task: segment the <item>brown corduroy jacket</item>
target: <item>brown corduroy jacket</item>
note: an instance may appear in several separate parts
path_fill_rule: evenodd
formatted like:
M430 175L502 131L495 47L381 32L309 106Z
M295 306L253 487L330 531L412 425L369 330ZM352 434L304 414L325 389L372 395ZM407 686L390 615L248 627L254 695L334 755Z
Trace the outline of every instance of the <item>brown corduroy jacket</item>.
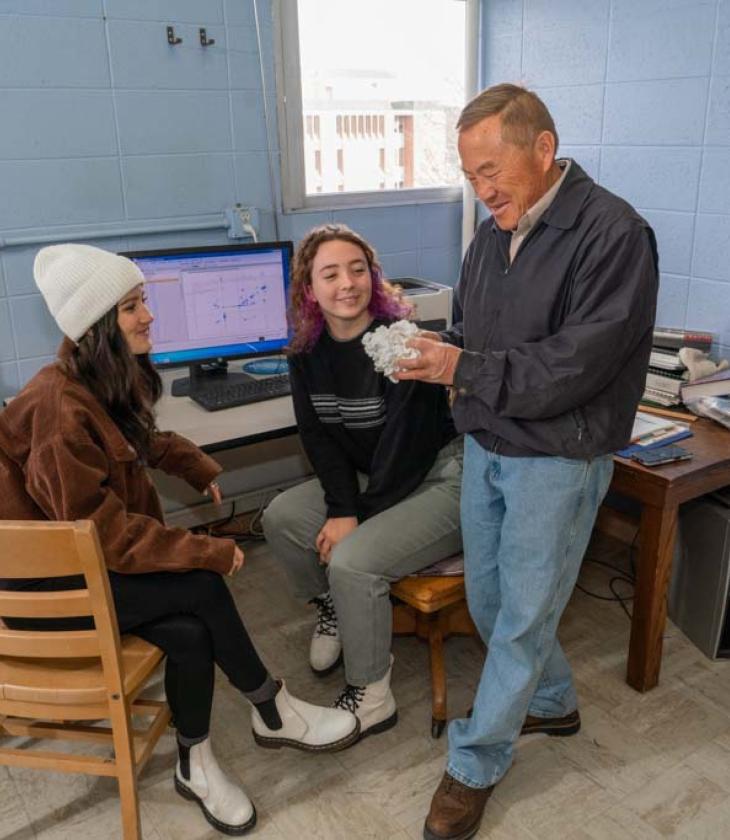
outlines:
M181 571L204 568L226 574L232 566L235 545L232 541L191 534L188 530L165 526L159 498L146 469L115 423L88 390L65 375L56 363L41 369L4 411L0 411L0 519L93 520L97 526L108 569L123 573L141 573L159 571ZM188 440L170 431L156 435L148 464L180 478L202 492L221 471L220 465ZM32 574L32 558L29 558L29 578Z

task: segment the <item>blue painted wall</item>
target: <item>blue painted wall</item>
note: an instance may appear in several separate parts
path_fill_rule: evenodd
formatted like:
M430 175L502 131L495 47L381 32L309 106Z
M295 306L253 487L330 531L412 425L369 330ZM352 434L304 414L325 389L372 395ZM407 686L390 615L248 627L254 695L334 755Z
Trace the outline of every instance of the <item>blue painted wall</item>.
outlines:
M485 85L503 81L521 82L538 92L554 115L563 153L573 157L604 186L630 201L652 224L658 236L661 262L661 283L658 318L661 324L711 330L717 335L716 353L730 357L730 0L483 0L482 78Z
M281 201L269 188L267 139L252 0L0 0L0 238L69 230L69 238L83 242L83 232L102 223L163 225L178 220L209 219L237 200L263 209L261 236L274 237L274 215ZM482 77L485 84L506 80L523 81L540 92L555 115L564 152L577 158L597 179L635 204L656 227L663 262L659 318L663 323L710 329L719 334L718 352L730 356L730 0L484 0ZM389 276L416 275L452 283L457 276L460 250L460 204L429 204L279 216L280 236L296 240L315 223L336 218L352 225L375 242ZM37 246L0 248L0 395L12 393L54 354L59 336L34 288L30 266ZM94 243L117 250L229 241L224 231L105 238ZM271 3L259 0L270 111L274 113ZM169 48L164 26L173 23L184 44ZM196 35L201 24L218 43L202 49ZM272 152L278 165L278 137L272 125Z
M275 238L274 214L281 205L278 187L272 196L268 167L268 149L253 0L0 0L0 240L65 232L74 241L84 241L84 231L101 226L159 225L216 218L236 201L262 209L261 238ZM413 274L454 283L460 259L460 204L440 204L350 211L336 215L372 239L390 276ZM0 396L13 393L53 356L60 336L33 284L31 266L38 245L0 248ZM113 236L88 241L114 251L229 242L225 230L188 233ZM269 107L275 117L271 2L258 0ZM314 224L334 216L320 213L279 216L281 237L297 239ZM166 41L166 25L173 24L183 43L172 48ZM205 49L199 42L198 28L204 25L216 44ZM272 154L278 168L278 136L271 125Z

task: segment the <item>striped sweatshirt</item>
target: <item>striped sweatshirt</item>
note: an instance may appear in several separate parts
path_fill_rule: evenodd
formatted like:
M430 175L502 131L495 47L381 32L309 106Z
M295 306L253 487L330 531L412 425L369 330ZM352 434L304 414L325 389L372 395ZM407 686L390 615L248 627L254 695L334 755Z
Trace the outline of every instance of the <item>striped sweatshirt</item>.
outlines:
M418 487L434 464L438 451L456 436L443 386L414 382L393 383L375 370L362 345L362 335L347 341L334 340L325 329L312 351L292 355L289 360L292 394L300 436L306 453L324 490L328 517L356 516L362 521L398 503ZM365 489L361 493L357 472L369 477ZM375 319L366 333L388 322Z

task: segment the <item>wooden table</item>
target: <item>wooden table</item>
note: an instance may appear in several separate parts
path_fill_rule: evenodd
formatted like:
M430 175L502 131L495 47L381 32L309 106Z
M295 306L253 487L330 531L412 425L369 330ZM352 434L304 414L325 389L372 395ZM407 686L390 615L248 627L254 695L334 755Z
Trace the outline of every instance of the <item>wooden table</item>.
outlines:
M676 534L679 505L730 484L730 432L713 421L701 419L692 424L693 437L680 441L680 445L694 453L693 460L651 468L643 467L633 460L616 457L614 475L610 489L642 503L639 527L637 576L627 669L627 683L638 691L645 692L657 685L660 671L663 635L667 612L667 593ZM599 515L599 528L603 523Z

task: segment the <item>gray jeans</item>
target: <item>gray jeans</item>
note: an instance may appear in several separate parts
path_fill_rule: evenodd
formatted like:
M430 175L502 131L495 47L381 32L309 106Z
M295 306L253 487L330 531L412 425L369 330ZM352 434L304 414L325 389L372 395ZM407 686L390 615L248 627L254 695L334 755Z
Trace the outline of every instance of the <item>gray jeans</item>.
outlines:
M263 517L264 534L275 555L284 565L295 596L309 600L330 590L334 601L343 647L347 683L364 686L382 678L389 668L392 627L392 612L388 584L462 550L459 509L463 455L463 440L460 436L441 450L434 465L418 489L399 503L363 522L334 548L328 567L320 564L314 542L327 517L323 491L318 479L307 481L282 493L271 502ZM361 487L365 487L368 478L360 475Z

